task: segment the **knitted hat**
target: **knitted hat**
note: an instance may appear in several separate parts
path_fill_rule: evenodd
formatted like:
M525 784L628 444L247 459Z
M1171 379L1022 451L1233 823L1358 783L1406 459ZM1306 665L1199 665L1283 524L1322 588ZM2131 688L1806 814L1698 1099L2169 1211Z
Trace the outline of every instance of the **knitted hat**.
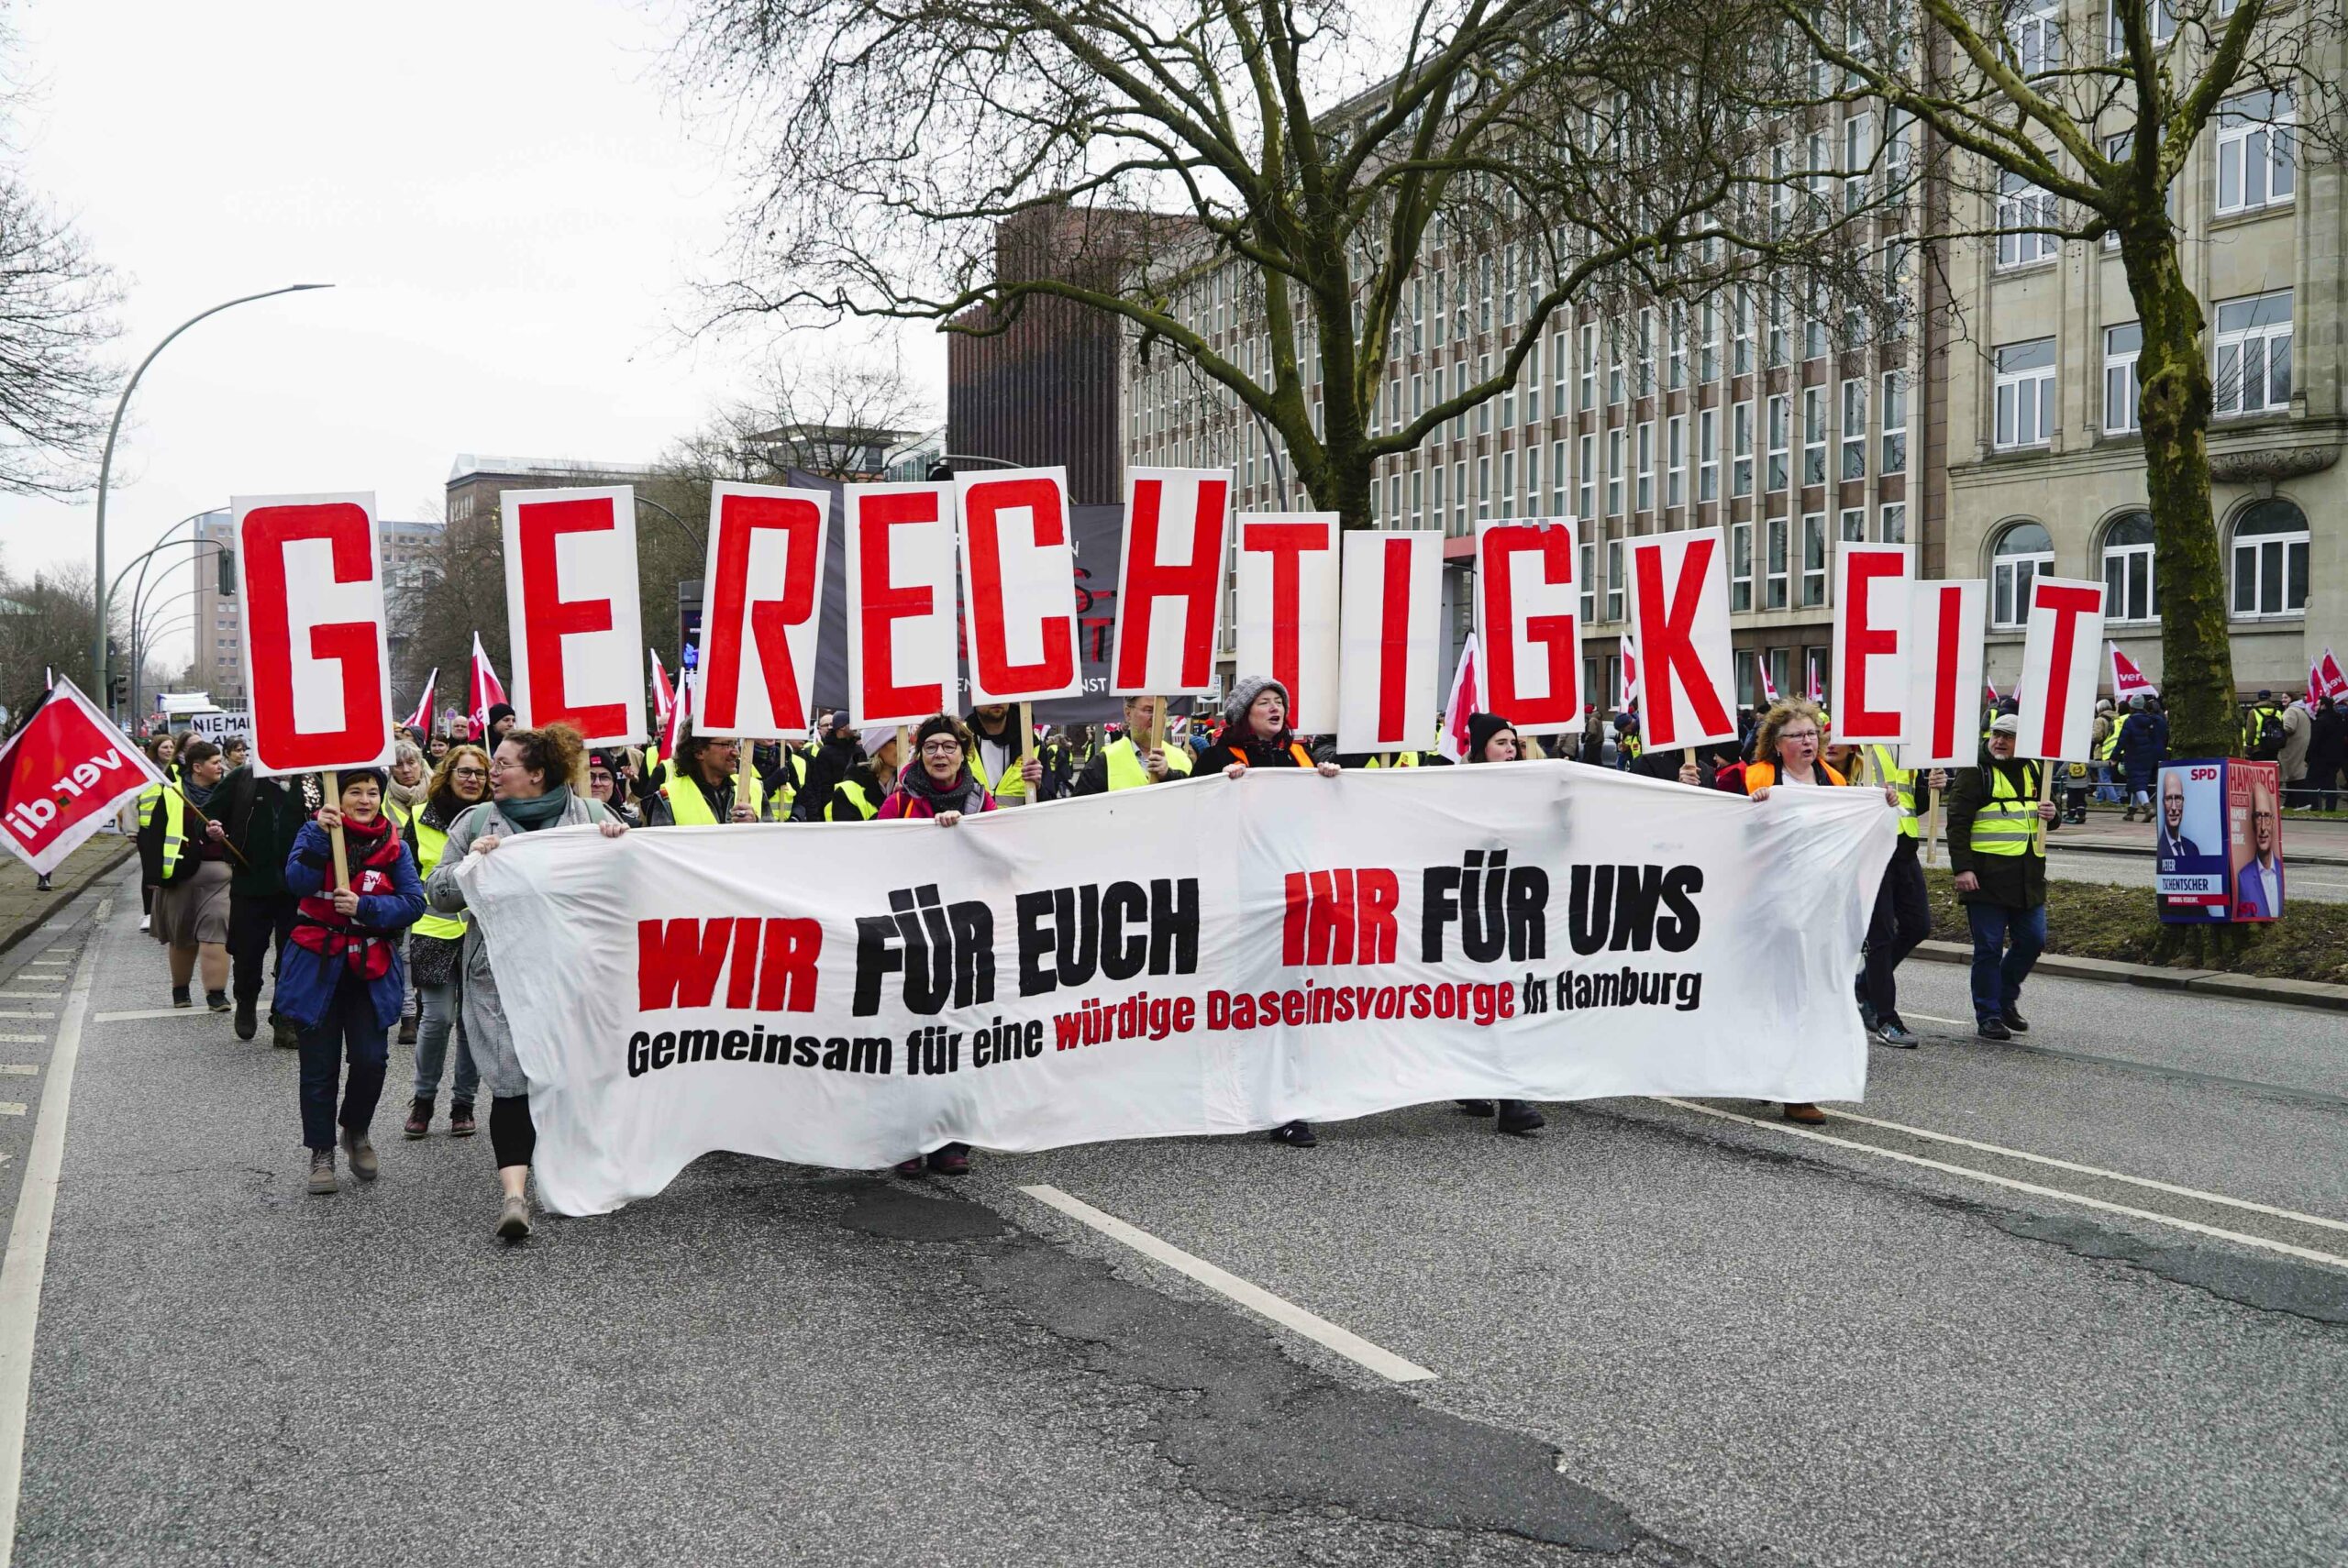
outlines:
M503 702L491 705L487 712L486 727L493 729L501 719L515 717L515 710L510 705Z
M874 725L864 728L859 734L859 745L862 755L868 758L877 756L880 750L898 737L898 727L894 725Z
M1479 763L1486 760L1485 752L1488 743L1502 731L1513 731L1513 724L1501 716L1485 712L1476 712L1469 715L1468 721L1468 743L1466 762Z
M1266 690L1277 691L1281 698L1285 717L1292 705L1290 694L1284 685L1272 678L1261 676L1249 676L1237 678L1224 710L1225 723L1245 726L1248 712L1256 699Z
M1990 727L1993 733L2010 735L2018 735L2020 728L2020 722L2017 714L2008 713L1999 716L1994 720Z

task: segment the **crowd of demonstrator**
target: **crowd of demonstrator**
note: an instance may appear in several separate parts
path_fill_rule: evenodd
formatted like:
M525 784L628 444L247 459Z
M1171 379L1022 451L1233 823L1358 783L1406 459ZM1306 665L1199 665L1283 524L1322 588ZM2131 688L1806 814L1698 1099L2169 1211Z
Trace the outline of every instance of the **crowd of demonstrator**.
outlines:
M519 730L511 708L491 708L480 737L405 735L389 769L343 770L331 801L319 776L258 777L234 737L225 750L191 734L154 736L150 752L169 780L139 796L136 815L149 908L140 924L167 948L173 1003L232 1011L238 1038L255 1038L265 962L278 957L270 1023L276 1044L300 1051L301 1113L311 1193L338 1191L340 1167L361 1182L379 1174L370 1130L387 1073L392 1035L415 1047L405 1137L427 1137L448 1075L450 1136L471 1136L482 1084L500 1189L499 1234L518 1239L531 1230L527 1179L535 1144L526 1088L488 953L454 870L515 834L592 822L614 838L636 827L922 818L949 829L971 813L1177 780L1213 767L1234 778L1257 767L1317 770L1447 765L1431 753L1340 756L1292 732L1289 694L1276 680L1239 679L1219 719L1170 719L1158 698L1127 699L1119 729L1072 726L1029 746L1006 706L858 731L829 713L803 748L685 734L669 760L627 748L589 750L567 725ZM2027 1031L2019 994L2046 940L2044 832L2082 817L2090 790L2151 818L2155 770L2169 751L2158 700L2138 697L2122 712L2099 704L2095 764L2063 770L2064 804L2041 800L2041 764L2014 757L2018 723L2009 700L1989 712L1976 767L1921 775L1899 767L1889 746L1837 745L1819 708L1799 699L1742 712L1738 744L1645 754L1632 712L1551 740L1556 756L1762 801L1778 789L1857 786L1877 790L1898 815L1899 845L1877 892L1855 989L1865 1028L1881 1044L1911 1049L1919 1041L1900 1015L1895 971L1932 926L1920 851L1933 795L1941 795L1955 887L1974 939L1971 987L1978 1035L2002 1041ZM2331 701L2276 705L2263 692L2244 723L2244 751L2276 758L2294 803L2329 808L2348 753L2348 718ZM1464 764L1538 759L1543 746L1497 714L1468 719ZM1459 1106L1517 1135L1545 1124L1529 1103L1466 1099ZM967 1172L969 1149L955 1143L897 1164L901 1176ZM1268 1133L1277 1143L1311 1148L1315 1130L1294 1119ZM1783 1114L1798 1123L1825 1120L1817 1106L1793 1102ZM334 865L338 828L347 874Z

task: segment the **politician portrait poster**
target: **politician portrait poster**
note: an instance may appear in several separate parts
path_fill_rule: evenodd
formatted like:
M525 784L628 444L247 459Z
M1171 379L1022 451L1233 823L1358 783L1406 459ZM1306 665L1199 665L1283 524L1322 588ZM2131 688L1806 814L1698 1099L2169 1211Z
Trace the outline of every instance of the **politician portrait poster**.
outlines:
M2284 875L2280 844L2278 767L2274 763L2237 763L2229 767L2230 812L2232 816L2233 902L2232 918L2237 922L2265 922L2278 919L2283 911Z

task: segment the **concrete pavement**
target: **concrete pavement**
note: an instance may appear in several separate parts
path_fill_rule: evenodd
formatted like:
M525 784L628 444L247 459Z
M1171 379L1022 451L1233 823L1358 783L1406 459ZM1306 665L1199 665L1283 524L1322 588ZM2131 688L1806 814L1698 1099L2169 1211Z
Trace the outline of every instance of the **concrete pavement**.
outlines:
M1545 1134L1516 1141L1441 1105L1326 1127L1312 1152L1246 1139L1168 1140L980 1158L967 1181L905 1183L712 1155L657 1200L499 1245L488 1140L403 1142L404 1049L376 1121L383 1179L326 1199L304 1196L292 1058L202 1012L126 1018L164 1003L161 952L136 933L136 878L122 874L102 933L83 905L6 963L67 973L94 941L95 996L76 1075L35 1359L15 1561L25 1563L607 1562L990 1562L2322 1563L2348 1555L2348 1017L2059 980L2030 986L2031 1036L2002 1047L1972 1040L1960 969L1911 965L1904 1004L1925 1045L1874 1055L1868 1100L1805 1139L1752 1102L1605 1101L1553 1110ZM1020 1189L1052 1186L1435 1372L1434 1380L1395 1386L1084 1226ZM45 1087L34 1074L26 1119L0 1118L0 1154L20 1154ZM18 1063L39 1067L58 1020L26 1020Z

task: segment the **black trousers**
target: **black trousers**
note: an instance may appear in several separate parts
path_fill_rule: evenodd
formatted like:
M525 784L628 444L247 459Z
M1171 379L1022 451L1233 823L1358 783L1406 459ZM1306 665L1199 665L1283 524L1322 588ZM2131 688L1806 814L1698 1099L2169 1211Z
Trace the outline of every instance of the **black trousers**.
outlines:
M1918 849L1920 839L1902 836L1884 873L1865 945L1861 992L1883 1022L1899 1020L1895 972L1899 964L1932 932L1927 887Z
M257 1001L262 987L263 965L273 944L281 969L282 954L293 928L299 900L289 893L249 895L232 891L227 942L233 967L233 997L240 1003Z
M501 1169L515 1165L529 1165L533 1161L536 1141L528 1095L492 1098L490 1129L496 1166Z

